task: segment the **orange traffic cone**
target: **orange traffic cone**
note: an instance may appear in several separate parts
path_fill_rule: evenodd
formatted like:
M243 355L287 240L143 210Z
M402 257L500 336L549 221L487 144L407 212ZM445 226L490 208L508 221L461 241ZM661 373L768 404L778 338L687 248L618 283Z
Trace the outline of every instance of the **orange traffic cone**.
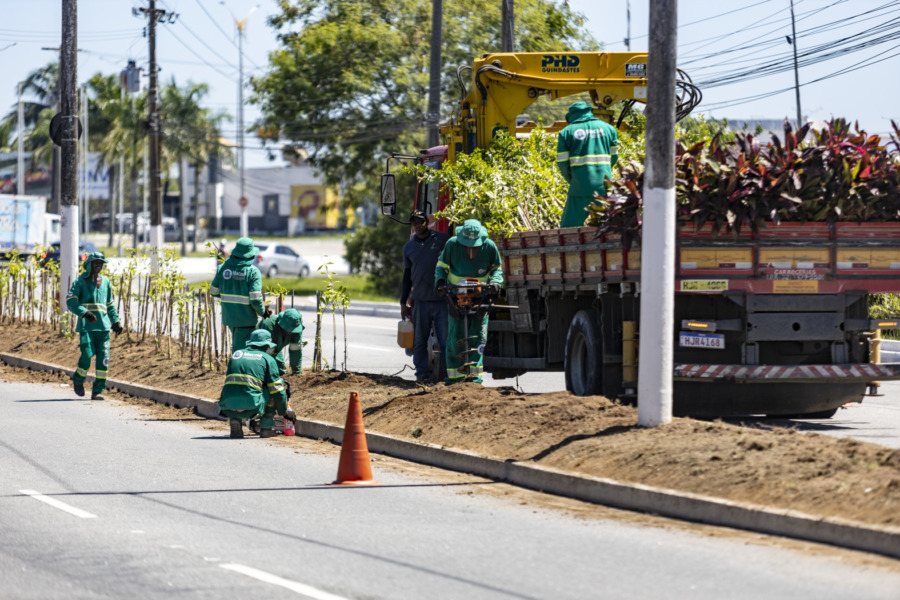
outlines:
M333 484L338 485L381 485L373 479L362 417L361 405L358 392L350 392L350 401L345 425L337 477Z

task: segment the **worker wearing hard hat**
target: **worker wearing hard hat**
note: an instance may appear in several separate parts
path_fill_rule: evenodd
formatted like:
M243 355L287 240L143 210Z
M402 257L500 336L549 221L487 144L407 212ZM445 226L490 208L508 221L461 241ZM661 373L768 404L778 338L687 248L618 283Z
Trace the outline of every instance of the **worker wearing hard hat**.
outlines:
M488 238L487 231L477 219L470 219L456 229L456 236L448 239L435 268L435 287L439 294L454 293L462 285L473 279L484 286L489 294L496 296L503 282L500 253L496 245ZM468 317L468 331L465 325L465 319L451 308L448 318L448 327L446 351L447 384L468 380L482 383L484 350L487 340L488 318L486 311L483 316L473 315Z
M557 148L557 165L569 185L569 189L560 227L576 227L583 226L588 215L587 208L594 200L594 192L605 199L606 195L604 180L612 177L612 167L617 163L617 130L611 125L602 121L593 115L591 106L584 102L574 102L569 109L566 118L569 124L559 132Z

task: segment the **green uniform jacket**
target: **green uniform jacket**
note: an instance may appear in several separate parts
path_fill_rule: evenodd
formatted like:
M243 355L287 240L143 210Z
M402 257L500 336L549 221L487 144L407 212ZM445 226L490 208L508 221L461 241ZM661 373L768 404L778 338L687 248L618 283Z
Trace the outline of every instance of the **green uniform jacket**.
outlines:
M605 196L604 178L612 178L612 167L617 163L617 130L611 125L602 121L593 115L589 106L585 103L583 108L571 108L567 117L569 124L558 134L557 164L563 176L569 184L568 198L588 196L592 198L594 190Z
M261 275L259 270L253 265L253 258L238 258L231 256L220 266L215 276L210 289L211 296L220 298L222 309L222 324L231 327L255 327L259 316L265 314L265 309L262 297Z
M447 242L438 260L435 271L435 282L445 280L452 284L455 284L466 278L475 278L484 283L495 283L502 286L503 278L500 253L496 245L490 240L485 240L478 254L474 260L470 260L467 255L465 246L458 242L457 237L452 237Z
M234 352L229 362L225 382L221 394L219 404L221 410L256 410L260 416L264 413L267 400L263 390L268 388L269 396L274 401L277 414L284 414L287 409L287 399L283 382L279 374L277 365L274 358L260 348L248 348Z
M287 372L283 356L283 349L287 346L289 350L290 365L293 374L301 373L302 353L302 346L301 333L287 333L277 324L283 312L258 322L257 329L262 329L270 332L275 347L270 348L267 352L274 357L279 369L279 374L283 376Z
M66 298L67 309L79 317L77 324L76 332L81 333L88 331L110 331L112 323L119 323L119 316L116 310L109 279L101 274L101 283L99 288L90 277L90 265L85 263L92 258L89 256L83 265L85 272L75 280ZM98 319L92 323L87 321L82 317L88 312L92 312Z

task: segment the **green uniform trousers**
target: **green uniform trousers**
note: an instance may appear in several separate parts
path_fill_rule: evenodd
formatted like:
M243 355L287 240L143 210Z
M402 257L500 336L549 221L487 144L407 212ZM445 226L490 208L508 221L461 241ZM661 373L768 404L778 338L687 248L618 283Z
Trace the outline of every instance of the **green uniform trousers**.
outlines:
M101 330L80 332L80 357L75 371L72 377L73 382L77 384L83 384L86 379L87 373L91 366L91 359L96 356L95 367L95 377L92 390L94 394L103 392L106 387L109 358L110 338L110 332Z
M251 419L260 416L260 428L274 428L275 422L276 409L274 400L270 399L267 389L264 393L266 400L265 410L261 416L257 410L240 410L220 409L221 414L229 418L246 419Z
M483 374L483 359L488 330L488 315L481 318L468 317L468 331L466 331L465 320L461 318L448 317L448 326L446 354L447 377L445 381L448 384L463 381L467 376L470 381L481 383Z
M255 330L255 326L249 326L245 327L229 327L232 334L232 347L231 352L233 353L238 350L244 350L246 346L246 342L249 341L251 334Z

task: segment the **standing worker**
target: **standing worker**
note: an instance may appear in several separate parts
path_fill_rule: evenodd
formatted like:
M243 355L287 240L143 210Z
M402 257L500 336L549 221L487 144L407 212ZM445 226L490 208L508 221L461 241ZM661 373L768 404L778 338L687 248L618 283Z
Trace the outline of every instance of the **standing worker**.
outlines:
M456 236L448 240L436 265L435 273L436 289L441 296L447 293L448 283L454 285L466 279L476 279L486 286L491 295L497 295L503 282L500 253L497 247L487 236L487 231L477 219L469 219L456 230ZM488 314L480 318L470 318L466 332L463 318L450 314L448 318L448 334L446 350L447 384L463 381L467 376L477 383L482 383L484 351L487 339ZM460 369L469 362L467 374ZM468 346L468 357L464 352Z
M66 299L67 309L79 317L76 329L80 337L80 356L76 370L72 377L75 393L80 397L85 395L84 384L87 373L91 365L91 359L96 356L95 367L95 377L92 389L91 400L104 400L102 393L106 388L110 343L110 328L118 335L123 330L114 304L110 282L101 272L107 261L102 252L92 252L83 262L84 273L76 279L71 287Z
M602 121L593 115L591 106L584 102L574 102L567 112L566 119L569 124L558 133L557 165L569 185L567 199L560 224L561 228L583 226L588 215L587 208L593 201L594 191L605 199L606 195L604 182L606 178L612 179L612 167L617 163L617 130L611 125Z
M304 329L301 314L295 309L288 309L278 314L270 316L260 321L257 326L257 330L264 330L270 332L272 345L267 352L274 357L278 368L278 374L283 377L287 372L283 354L283 349L288 346L291 374L301 374L302 352L302 344L301 337Z
M275 436L274 419L276 412L283 415L285 420L296 422L294 413L287 399L284 383L278 373L278 368L274 358L266 352L274 346L269 332L264 330L254 330L244 348L233 353L229 361L225 382L220 397L219 403L220 413L229 418L230 438L243 438L242 420L260 418L260 437L266 438Z
M428 349L427 345L433 325L440 352L445 354L448 320L447 304L444 299L436 293L434 283L435 271L438 259L449 237L447 233L430 230L424 211L416 210L411 213L410 218L415 234L403 247L404 270L401 293L401 318L406 319L412 317L414 330L413 361L415 368L416 381L422 383L430 381ZM406 306L411 295L413 307Z
M232 352L243 349L247 340L257 325L258 317L267 317L272 313L264 307L260 271L252 264L259 252L250 238L243 237L237 240L235 247L228 258L220 265L214 278L210 290L210 296L221 298L222 323L230 328L232 336Z

